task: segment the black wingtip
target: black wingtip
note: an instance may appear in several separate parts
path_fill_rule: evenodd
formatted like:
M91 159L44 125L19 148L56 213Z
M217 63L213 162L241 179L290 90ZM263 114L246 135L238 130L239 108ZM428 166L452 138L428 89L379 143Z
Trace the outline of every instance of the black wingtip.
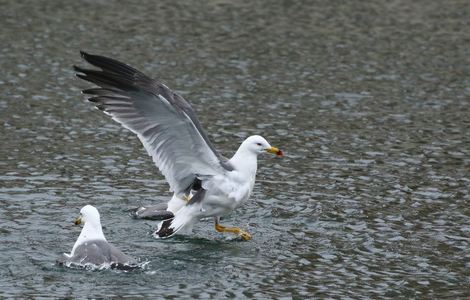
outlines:
M90 54L82 50L78 51L80 52L80 56L85 59L86 59L86 57L90 55Z
M159 229L156 230L154 234L160 238L163 238L170 237L174 232L173 228L170 227L172 223L173 219L174 218L171 218L163 221Z
M82 74L75 74L76 76L77 77L84 80L89 81L86 75Z
M90 54L82 50L79 51L81 56L85 61L107 73L113 73L126 78L134 82L136 77L139 77L141 81L146 81L150 83L151 79L136 69L126 64L115 59L104 56Z
M97 55L93 55L82 50L80 50L80 56L87 62L93 65L95 65L92 62L93 59L98 57Z
M73 65L73 69L75 72L84 73L82 68L79 67L75 65Z

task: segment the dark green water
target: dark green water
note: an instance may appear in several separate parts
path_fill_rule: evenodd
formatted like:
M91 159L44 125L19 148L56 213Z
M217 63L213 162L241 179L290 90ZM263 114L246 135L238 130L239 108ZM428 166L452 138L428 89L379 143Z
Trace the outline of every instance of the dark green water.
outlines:
M470 297L470 6L468 1L394 1L209 1L205 3L162 1L0 1L0 298L46 297L249 298L322 298L459 299ZM159 78L188 98L215 143L225 156L231 156L246 135L260 134L287 153L283 160L265 156L259 163L258 181L250 201L224 220L225 224L242 226L254 235L250 242L239 242L214 232L210 219L197 225L194 237L157 241L150 234L157 224L130 219L124 211L140 204L157 203L169 199L168 186L145 153L137 138L85 103L79 89L89 86L75 78L70 66L80 64L79 49L115 57ZM58 254L70 251L81 229L71 224L84 204L93 204L100 210L106 236L123 251L148 263L147 270L132 272L70 270L53 265Z

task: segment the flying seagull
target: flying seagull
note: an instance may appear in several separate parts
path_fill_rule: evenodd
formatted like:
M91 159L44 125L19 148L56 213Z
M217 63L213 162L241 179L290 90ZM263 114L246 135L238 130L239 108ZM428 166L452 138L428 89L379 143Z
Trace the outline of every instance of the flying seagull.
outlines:
M99 267L108 265L113 268L124 269L129 269L136 268L138 265L136 260L126 255L110 243L108 243L103 233L98 210L94 207L90 205L85 205L80 211L81 215L76 219L75 224L78 225L84 222L84 225L80 234L74 245L70 254L64 253L58 260L59 263L67 266L73 265L82 266L95 266Z
M250 234L236 227L224 227L219 222L220 218L238 207L248 199L253 189L257 168L257 156L265 152L283 156L282 151L270 145L263 137L256 135L248 137L240 146L232 158L227 159L220 155L212 144L189 103L162 83L123 63L110 58L81 52L82 59L101 70L86 69L74 66L77 76L98 86L94 88L82 90L84 94L89 95L88 99L100 110L109 115L124 127L136 134L169 184L171 190L174 194L168 205L168 210L172 212L168 219L161 222L154 234L156 238L167 238L177 233L191 231L193 225L202 218L213 217L215 221L215 229L220 232L234 233L246 240L251 238Z

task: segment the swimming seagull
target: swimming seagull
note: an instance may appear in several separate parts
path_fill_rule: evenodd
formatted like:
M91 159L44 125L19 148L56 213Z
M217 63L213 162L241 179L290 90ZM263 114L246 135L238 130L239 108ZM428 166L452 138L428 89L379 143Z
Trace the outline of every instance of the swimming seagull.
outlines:
M233 157L228 160L220 155L211 143L189 103L179 95L160 82L150 78L141 72L119 61L105 57L81 52L82 59L101 70L84 69L74 65L78 77L95 84L100 87L82 90L84 94L90 95L88 100L123 126L136 134L169 184L174 195L168 204L168 210L174 213L169 216L170 218L161 222L154 234L156 238L166 238L178 233L191 231L193 225L202 218L214 217L216 231L237 234L245 240L251 239L251 235L237 227L224 227L219 222L220 218L238 207L248 199L253 189L257 167L257 155L264 153L270 153L282 156L282 151L270 145L263 137L256 135L248 137L240 146Z
M62 257L58 260L60 264L68 266L72 265L85 266L96 266L100 267L105 266L109 266L113 268L124 269L129 269L137 267L137 261L121 252L121 251L107 241L103 233L98 210L94 207L90 205L85 205L80 211L81 215L76 219L75 224L78 225L84 222L84 225L80 234L74 245L70 254L64 253Z

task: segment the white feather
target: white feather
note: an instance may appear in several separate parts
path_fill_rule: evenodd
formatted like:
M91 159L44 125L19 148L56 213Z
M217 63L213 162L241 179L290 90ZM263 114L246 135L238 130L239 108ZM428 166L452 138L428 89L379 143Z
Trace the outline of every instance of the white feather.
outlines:
M107 241L103 233L101 224L100 219L100 215L97 209L90 205L86 205L80 210L81 215L81 219L84 225L79 236L74 245L70 254L65 254L71 258L75 253L75 249L80 245L88 241L95 240L102 240Z

